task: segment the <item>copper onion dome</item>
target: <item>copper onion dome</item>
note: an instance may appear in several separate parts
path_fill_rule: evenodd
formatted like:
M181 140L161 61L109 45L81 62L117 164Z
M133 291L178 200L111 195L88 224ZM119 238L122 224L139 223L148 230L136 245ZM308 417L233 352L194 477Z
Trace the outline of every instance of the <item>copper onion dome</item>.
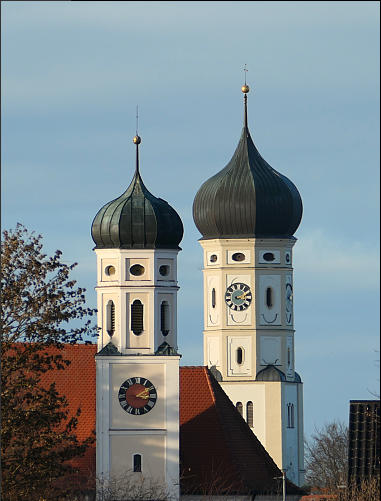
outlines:
M196 225L204 239L221 238L273 237L290 238L299 226L302 216L302 200L296 187L289 179L272 168L260 155L253 142L248 128L247 117L247 95L249 88L246 84L241 88L244 95L244 124L239 142L232 158L225 168L209 179L201 186L196 195L193 205L193 217Z
M151 194L144 184L139 171L139 145L142 139L136 135L133 140L136 145L136 169L132 180L128 188L121 196L110 202L100 209L94 219L92 225L91 233L97 248L147 249L159 248L168 249L178 249L183 235L183 227L182 222L178 214L166 201Z

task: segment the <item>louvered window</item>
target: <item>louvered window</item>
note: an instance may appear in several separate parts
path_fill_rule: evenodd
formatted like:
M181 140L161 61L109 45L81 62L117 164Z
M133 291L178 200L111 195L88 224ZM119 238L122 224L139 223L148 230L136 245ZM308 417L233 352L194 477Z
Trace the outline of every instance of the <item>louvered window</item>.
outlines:
M160 310L161 316L161 331L163 335L163 336L167 336L170 330L170 312L169 305L167 301L163 301L161 304Z
M115 329L115 307L114 302L111 300L107 302L106 309L106 328L107 332L110 337L114 335Z
M136 335L140 335L143 331L143 305L140 300L134 300L134 301L131 306L131 328L134 334Z
M251 427L253 427L253 402L249 401L248 403L247 401L247 424Z
M243 406L241 402L237 402L236 407L237 411L239 412L242 417L243 414Z

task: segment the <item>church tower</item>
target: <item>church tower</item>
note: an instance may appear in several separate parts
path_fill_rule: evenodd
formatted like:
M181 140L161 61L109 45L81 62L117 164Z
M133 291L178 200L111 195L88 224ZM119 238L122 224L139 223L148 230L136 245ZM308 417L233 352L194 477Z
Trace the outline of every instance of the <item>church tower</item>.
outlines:
M179 499L179 356L177 351L177 256L183 233L183 225L177 213L166 201L151 194L143 183L139 167L139 136L135 136L133 141L136 146L136 169L130 185L123 194L100 209L91 225L97 260L97 299L99 338L96 360L97 396L96 400L97 442L97 478L100 490L112 486L118 489L129 484L148 489L150 499L157 499L165 489L173 499Z
M293 289L293 263L292 250L296 240L293 236L302 218L302 202L298 190L290 180L272 168L260 155L253 142L248 128L247 99L249 88L246 84L241 88L244 95L244 122L241 137L232 158L226 167L205 182L196 195L193 206L194 221L202 236L200 240L204 256L204 364L210 367L224 390L278 466L285 471L288 478L297 485L302 485L304 480L303 451L303 401L301 380L295 369L294 346Z

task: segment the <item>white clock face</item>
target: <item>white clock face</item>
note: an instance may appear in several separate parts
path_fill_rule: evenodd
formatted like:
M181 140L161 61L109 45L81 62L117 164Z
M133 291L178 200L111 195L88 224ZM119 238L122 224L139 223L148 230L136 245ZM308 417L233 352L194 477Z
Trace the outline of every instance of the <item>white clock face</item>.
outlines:
M226 289L225 296L225 301L229 308L236 311L242 311L248 308L251 303L252 299L252 294L251 290L249 286L243 283L233 283Z

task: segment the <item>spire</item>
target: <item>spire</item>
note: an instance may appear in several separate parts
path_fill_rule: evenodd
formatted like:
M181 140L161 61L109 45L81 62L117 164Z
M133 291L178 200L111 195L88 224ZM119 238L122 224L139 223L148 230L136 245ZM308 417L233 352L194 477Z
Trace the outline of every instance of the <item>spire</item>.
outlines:
M140 174L139 173L139 144L141 143L141 139L139 135L138 134L138 104L136 107L136 134L133 139L133 143L136 144L136 173Z
M245 82L241 89L244 94L244 127L247 131L248 127L247 108L247 94L250 90L250 89L246 82L246 74L247 72L246 63L244 69L245 78Z

